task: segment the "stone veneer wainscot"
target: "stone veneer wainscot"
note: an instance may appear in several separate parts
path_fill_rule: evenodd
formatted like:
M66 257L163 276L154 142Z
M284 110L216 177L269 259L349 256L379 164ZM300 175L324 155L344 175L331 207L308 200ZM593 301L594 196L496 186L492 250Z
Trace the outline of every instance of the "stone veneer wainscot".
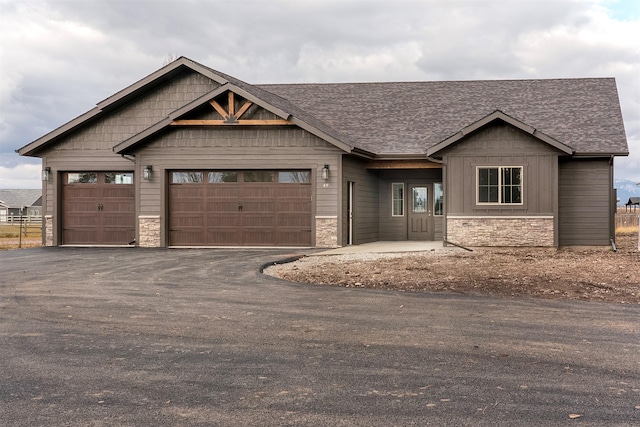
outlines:
M469 246L521 246L554 247L554 221L552 216L505 217L493 216L448 216L447 221L447 240L460 245Z

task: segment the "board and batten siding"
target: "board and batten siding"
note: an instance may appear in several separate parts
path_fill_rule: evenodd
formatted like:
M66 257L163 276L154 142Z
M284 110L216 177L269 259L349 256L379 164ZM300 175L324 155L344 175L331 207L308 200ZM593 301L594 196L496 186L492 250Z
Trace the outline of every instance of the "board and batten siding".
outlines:
M168 207L168 172L174 170L200 170L293 169L311 170L313 183L312 197L315 202L312 211L315 218L333 219L337 222L338 214L339 164L342 151L323 140L295 126L254 126L250 127L231 126L227 127L183 127L170 129L135 152L141 169L148 165L153 165L154 176L151 181L141 181L139 196L139 215L161 217L161 230L166 230L166 214ZM320 177L320 172L326 163L330 168L330 179L325 188L325 183ZM162 233L161 246L167 245L166 233Z
M556 210L557 190L557 161L560 151L507 124L496 124L479 131L445 151L443 156L446 178L446 195L445 199L447 215L481 216L486 215L554 215ZM524 175L523 190L523 204L511 206L488 206L476 204L476 169L480 166L522 166Z
M611 225L613 215L610 200L612 189L611 170L610 159L573 159L559 162L559 242L560 246L569 245L609 245L614 232Z
M342 191L342 204L340 208L341 228L341 246L346 245L348 228L347 202L348 190L348 182L354 182L353 219L352 243L356 245L366 243L379 241L379 200L378 177L374 172L367 170L365 162L351 157L343 156L342 171L343 176Z

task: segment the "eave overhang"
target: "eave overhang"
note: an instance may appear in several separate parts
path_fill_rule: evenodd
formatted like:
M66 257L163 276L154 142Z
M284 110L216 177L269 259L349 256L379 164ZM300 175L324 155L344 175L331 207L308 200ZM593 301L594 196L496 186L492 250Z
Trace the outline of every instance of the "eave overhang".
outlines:
M199 64L185 57L181 57L144 78L98 103L96 107L21 148L15 151L20 155L29 156L36 156L38 152L68 134L94 121L103 113L114 109L167 80L182 72L186 69L190 69L203 75L220 84L229 83L226 78Z
M438 158L438 153L448 147L458 142L470 134L486 126L495 121L501 121L509 124L527 133L566 154L571 155L575 152L571 147L539 131L535 128L508 115L499 110L497 110L475 122L461 129L459 132L427 149L427 157Z
M289 112L284 110L265 101L246 90L234 84L228 82L178 109L169 114L166 118L122 142L113 147L113 151L117 154L130 154L133 149L146 141L153 136L176 123L181 117L198 108L208 103L215 98L227 92L232 92L240 96L277 116L282 120L299 127L322 139L344 151L350 154L354 149L354 147L328 134L317 127L310 124L305 121L294 116ZM228 126L242 126L242 123L235 124L229 123Z

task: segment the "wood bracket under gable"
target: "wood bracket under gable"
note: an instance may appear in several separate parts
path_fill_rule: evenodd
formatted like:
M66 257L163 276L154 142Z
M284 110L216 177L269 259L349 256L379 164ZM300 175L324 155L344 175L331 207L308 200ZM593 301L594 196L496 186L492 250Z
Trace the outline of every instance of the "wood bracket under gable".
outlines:
M204 120L196 119L174 120L169 124L173 126L213 126L236 125L292 125L293 123L287 120L281 119L240 119L254 103L246 99L244 104L236 111L236 100L235 95L232 91L228 91L228 104L226 109L214 99L208 102L222 117L222 120Z

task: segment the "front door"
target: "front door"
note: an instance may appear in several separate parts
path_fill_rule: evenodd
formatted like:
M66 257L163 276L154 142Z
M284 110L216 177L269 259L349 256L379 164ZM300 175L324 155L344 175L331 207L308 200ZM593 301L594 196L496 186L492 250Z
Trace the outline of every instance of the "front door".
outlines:
M432 218L431 205L429 197L429 187L426 185L409 185L409 192L408 227L408 240L433 240L431 220Z

